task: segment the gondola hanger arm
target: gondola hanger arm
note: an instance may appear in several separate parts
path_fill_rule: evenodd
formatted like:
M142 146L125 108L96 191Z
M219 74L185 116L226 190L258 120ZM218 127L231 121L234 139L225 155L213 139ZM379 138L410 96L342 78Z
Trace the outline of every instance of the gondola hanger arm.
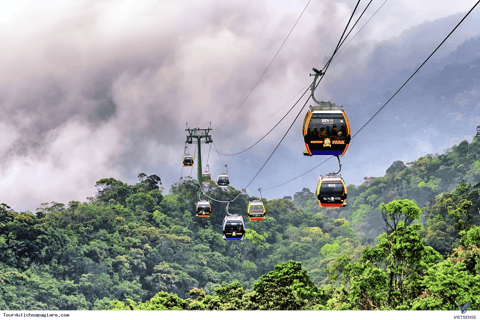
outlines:
M310 76L314 76L314 79L312 84L311 87L312 95L311 93L312 98L315 102L316 103L320 105L322 103L316 99L314 94L316 86L317 78L320 76L325 75L323 74L325 73L320 70L315 69L317 68L312 68L312 70L316 73L314 74L310 74Z
M341 166L342 166L338 155L335 155L336 159L337 158L339 165L339 170L335 173L331 173L328 175L336 175L340 173L341 171Z

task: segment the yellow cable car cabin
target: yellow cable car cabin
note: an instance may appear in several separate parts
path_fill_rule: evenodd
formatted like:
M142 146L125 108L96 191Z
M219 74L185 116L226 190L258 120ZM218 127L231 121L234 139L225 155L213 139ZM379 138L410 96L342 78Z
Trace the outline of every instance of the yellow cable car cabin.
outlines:
M250 221L260 221L264 219L265 217L265 208L262 201L254 200L254 201L248 203L247 213Z
M320 207L337 207L346 206L347 193L347 189L345 183L343 179L340 175L328 175L326 176L320 176L317 181L316 192L317 197Z
M196 209L197 217L203 218L206 217L206 218L210 217L211 210L211 206L209 202L204 200L200 200L196 205Z
M310 106L310 109L305 116L303 124L303 133L306 149L303 154L307 156L318 155L344 155L348 148L351 137L350 125L346 115L342 106L336 106L335 103L325 102L320 102L320 106Z
M244 221L242 216L239 216L235 214L236 215L225 216L223 223L223 239L226 240L242 240L243 237L245 232L245 226Z
M184 155L183 160L183 166L185 167L189 167L193 166L194 162L194 160L193 156L189 155Z

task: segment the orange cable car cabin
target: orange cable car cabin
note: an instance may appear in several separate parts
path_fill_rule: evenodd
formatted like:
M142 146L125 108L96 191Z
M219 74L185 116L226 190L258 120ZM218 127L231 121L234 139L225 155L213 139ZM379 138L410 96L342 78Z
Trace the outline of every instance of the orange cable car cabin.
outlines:
M200 218L206 217L210 217L211 210L211 206L209 202L204 200L200 200L196 205L196 209L197 217L202 217Z
M310 109L305 116L303 124L303 133L306 149L303 154L307 156L318 155L344 155L348 148L351 137L350 124L342 106L336 106L335 103L325 102L320 102L320 106L310 106Z

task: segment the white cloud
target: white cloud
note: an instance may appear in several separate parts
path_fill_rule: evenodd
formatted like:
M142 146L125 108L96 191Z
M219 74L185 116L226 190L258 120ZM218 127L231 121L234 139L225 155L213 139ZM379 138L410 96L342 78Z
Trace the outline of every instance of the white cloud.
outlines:
M0 157L3 157L5 152L7 152L12 145L19 136L18 132L14 126L8 123L0 123Z
M271 60L308 0L283 1L141 1L74 1L64 0L19 1L0 3L0 41L5 49L0 56L0 108L5 115L0 125L0 155L9 154L0 174L1 199L18 210L33 209L42 202L80 200L95 194L94 181L107 177L123 179L148 169L162 170L173 180L179 173L185 135L185 121L192 127L207 127L211 120L214 130L212 134L217 146L224 152L236 152L258 140L283 114L286 108L268 119L309 81L308 73L313 65L319 68L333 50L354 5L352 1L312 2L270 69L249 98L221 130L216 129L241 103ZM334 61L324 83L335 83L351 76L353 72L361 75L374 47L372 43L390 38L415 25L469 9L472 1L457 1L453 7L450 0L388 2L351 44L352 52L347 50ZM277 142L293 119L294 113L264 141ZM254 167L259 162L247 154L245 158L231 159L232 167ZM294 128L295 143L287 146L293 150L300 141L299 155L303 147L299 131L303 114ZM223 169L223 165L212 151L210 161L213 171ZM331 96L328 87L322 85L316 93L327 101ZM259 157L271 150L260 144L252 153ZM382 3L374 3L365 16L365 21ZM466 99L456 102L465 105Z
M445 146L448 147L452 147L453 145L457 145L461 143L461 142L465 140L470 143L472 142L473 138L473 136L471 135L469 136L465 136L458 138L451 138L446 141Z
M475 107L474 111L477 112L477 111L480 112L480 103L478 103Z
M455 117L450 121L455 122L463 119L463 114L459 112L455 112L451 114Z
M460 93L458 93L455 98L455 103L463 107L469 104L470 102L471 101L467 98L466 98L464 94Z
M108 176L118 177L119 173L112 165L117 159L121 150L121 138L114 128L110 126L106 126L93 131L77 121L71 121L62 128L50 133L52 141L46 154L40 158L25 156L18 156L5 171L0 174L0 188L2 192L2 201L12 206L15 211L32 210L42 202L56 201L66 203L72 200L85 201L87 197L94 196L96 191L92 182Z
M464 0L455 1L454 7L450 0L425 0L420 2L416 0L403 0L400 2L394 2L388 1L369 24L369 27L373 30L372 38L381 41L400 35L403 31L427 21L433 21L437 19L455 14L459 12L465 13L470 10L474 3L472 1ZM370 12L371 15L384 2L382 1L373 6ZM367 17L371 16L366 13Z
M470 123L478 125L480 125L480 116L475 116L477 117L473 117L470 119Z

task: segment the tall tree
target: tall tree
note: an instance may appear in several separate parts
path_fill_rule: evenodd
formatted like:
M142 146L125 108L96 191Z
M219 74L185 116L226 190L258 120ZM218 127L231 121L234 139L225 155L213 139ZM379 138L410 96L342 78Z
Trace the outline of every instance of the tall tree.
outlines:
M131 193L131 191L129 187L121 181L113 178L105 178L96 182L95 186L98 192L97 199L107 204L110 203L111 198L115 203L119 203L123 205L126 205L125 201Z
M162 185L161 178L154 174L149 176L148 176L145 181L147 185L148 189L148 190L152 190L160 188L159 187L159 185Z
M383 203L380 204L380 209L382 212L382 216L385 222L385 230L389 233L393 232L397 227L400 221L404 222L406 226L410 225L414 220L420 219L421 212L416 203L411 200L407 199L399 200L391 201L386 205Z
M387 304L390 308L397 309L409 309L413 299L422 293L425 287L421 282L428 268L442 259L441 255L430 247L423 244L422 239L419 232L422 228L420 224L415 224L407 227L404 221L400 221L393 233L380 235L378 244L373 248L365 248L361 258L362 263L369 263L370 260L377 267L385 266L385 272L388 277L387 296Z
M478 284L480 281L480 227L476 226L467 232L465 238L465 247L460 245L451 256L439 263L428 268L428 273L422 283L425 287L424 292L413 301L413 309L418 310L458 310L458 305L463 305L468 302L472 303L468 309L477 311L480 307L480 287Z
M302 268L301 263L296 261L290 261L287 263L283 263L276 266L274 270L262 275L254 285L255 294L251 298L253 303L261 310L299 310L308 308L315 304L319 295L318 289L310 278L306 270Z

